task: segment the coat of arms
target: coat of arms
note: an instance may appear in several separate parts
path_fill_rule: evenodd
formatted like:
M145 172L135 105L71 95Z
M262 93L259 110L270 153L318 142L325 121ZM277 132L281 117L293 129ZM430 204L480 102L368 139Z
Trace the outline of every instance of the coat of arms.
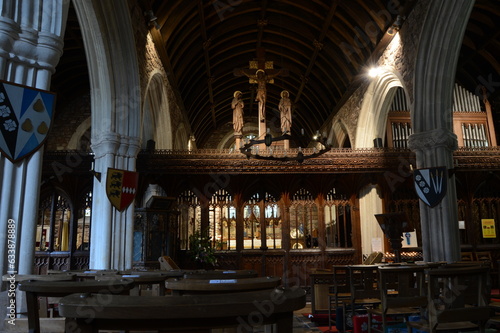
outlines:
M136 195L138 184L138 172L109 168L108 169L106 183L106 193L112 205L119 211L125 210L133 201Z
M414 183L417 194L422 201L431 208L434 207L441 202L445 195L447 190L448 173L446 167L433 167L435 168L418 169L414 170Z
M11 161L15 163L27 157L39 149L46 139L51 126L55 107L55 94L50 92L0 81L0 152Z

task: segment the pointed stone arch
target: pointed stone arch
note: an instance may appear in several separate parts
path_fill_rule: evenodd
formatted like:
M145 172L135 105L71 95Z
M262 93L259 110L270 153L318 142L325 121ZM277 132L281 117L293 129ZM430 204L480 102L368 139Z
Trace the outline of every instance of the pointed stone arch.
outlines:
M136 46L130 10L127 2L113 0L109 1L89 0L73 2L81 29L87 60L90 80L92 121L91 146L95 156L95 171L102 173L102 178L106 180L108 167L135 171L135 160L140 148L141 94ZM93 227L91 231L90 269L128 269L132 267L134 208L132 204L122 212L115 211L106 196L106 182L94 182L92 209L95 213Z
M168 95L165 86L163 75L158 72L153 72L147 86L142 110L141 127L142 149L146 148L147 142L149 140L154 140L156 149L172 149L174 145L173 142L170 110L168 100Z
M86 140L90 140L90 137L86 138L86 133L90 130L91 124L91 117L89 117L83 121L77 128L70 139L67 146L67 149L72 150L77 150L82 148L82 139Z
M175 132L175 139L174 143L173 148L179 150L188 149L188 140L190 140L190 137L187 132L186 127L183 123L181 123Z
M369 86L364 96L356 131L356 137L355 148L367 148L374 147L374 138L385 138L385 134L387 121L387 115L397 89L397 87L404 87L398 73L389 69L384 69L382 73L377 76ZM408 101L408 96L406 96Z
M328 137L333 147L341 148L345 146L346 142L346 140L350 140L348 134L347 129L345 125L340 118L339 120L335 122L332 126L330 130L330 133Z

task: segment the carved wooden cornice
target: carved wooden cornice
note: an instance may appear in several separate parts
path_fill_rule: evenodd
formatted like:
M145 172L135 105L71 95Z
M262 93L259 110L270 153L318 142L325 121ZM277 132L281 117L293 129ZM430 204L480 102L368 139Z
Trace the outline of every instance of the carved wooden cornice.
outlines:
M202 149L194 151L176 150L156 150L152 152L142 151L137 158L137 172L148 174L206 174L213 173L236 174L275 174L292 173L297 174L352 173L377 173L391 170L408 169L409 164L415 165L415 154L408 149L384 148L369 148L363 149L333 148L332 150L319 157L306 160L301 163L294 161L283 162L268 160L248 159L241 153L228 149ZM490 148L460 148L454 152L454 164L457 171L496 170L500 170L500 148L495 146ZM90 169L92 156L86 153L71 151L59 151L44 153L44 173L50 173L57 167L68 167L67 172L78 173L87 173ZM303 149L307 153L313 153L307 149Z

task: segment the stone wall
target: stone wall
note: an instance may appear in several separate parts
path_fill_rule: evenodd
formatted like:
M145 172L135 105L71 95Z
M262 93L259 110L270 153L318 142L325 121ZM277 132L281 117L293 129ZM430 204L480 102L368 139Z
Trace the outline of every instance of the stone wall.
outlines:
M75 98L63 105L57 105L57 99L56 102L56 110L54 118L54 122L50 133L47 138L45 146L45 151L62 150L68 149L68 143L79 125L91 115L90 104L90 92L83 93L75 96Z
M420 39L421 30L414 27L422 27L429 5L429 0L418 1L409 17L408 17L403 25L397 37L390 43L377 62L377 66L393 68L397 73L410 99L409 104L412 105L413 101L413 82L415 62L418 51L418 43ZM370 82L369 80L365 80L340 109L333 119L329 127L333 126L337 121L342 121L353 146L356 141L355 135L359 117L365 93Z
M131 8L132 23L134 21L134 26L138 59L139 74L141 82L141 92L142 100L141 107L142 109L147 91L147 86L151 77L156 73L161 73L168 100L168 110L156 110L159 112L169 112L172 129L181 128L180 124L183 123L188 132L190 132L190 125L185 119L183 104L168 78L167 72L164 67L152 40L148 35L149 30L145 22L143 11L137 4ZM175 141L175 135L171 138ZM190 133L185 136L189 137ZM156 29L154 27L150 29Z

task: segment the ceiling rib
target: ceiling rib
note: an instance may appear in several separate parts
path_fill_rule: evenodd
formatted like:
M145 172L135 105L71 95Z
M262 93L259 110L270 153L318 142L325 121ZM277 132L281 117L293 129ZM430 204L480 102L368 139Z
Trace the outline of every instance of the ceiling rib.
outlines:
M338 5L338 0L335 0L331 5L328 15L325 20L322 27L320 35L317 40L313 41L314 48L314 52L310 60L305 73L303 74L303 78L300 86L297 92L295 99L294 104L298 103L303 92L303 90L307 82L312 69L316 61L316 59L323 46L323 41L329 28L330 27Z
M200 22L200 28L203 41L203 51L205 67L207 78L208 95L210 106L211 115L212 121L214 128L217 128L217 124L214 104L213 88L212 84L214 79L211 72L209 49L211 43L211 39L207 38L207 32L205 24L204 7L202 0L198 0L198 10Z

